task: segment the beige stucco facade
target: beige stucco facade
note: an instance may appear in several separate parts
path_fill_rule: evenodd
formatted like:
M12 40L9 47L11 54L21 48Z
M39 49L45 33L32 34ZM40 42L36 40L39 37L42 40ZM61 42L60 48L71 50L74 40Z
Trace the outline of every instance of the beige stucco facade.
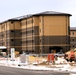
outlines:
M1 23L0 26L0 41L1 41L0 45L2 45L6 46L8 51L9 51L11 50L9 49L14 47L16 50L17 51L21 52L22 51L28 52L31 53L29 52L40 53L47 53L51 52L52 48L51 50L51 47L61 47L63 50L64 53L65 51L69 50L70 46L70 40L69 42L70 36L70 16L71 16L70 14L60 13L48 12L44 12L46 13L36 14L32 15L28 17L28 16L24 18L13 20L12 19ZM54 49L56 53L57 52L60 50L56 48Z
M75 49L76 47L76 27L70 27L70 49Z
M10 53L11 48L15 48L17 52L18 51L21 50L21 43L20 45L21 41L21 33L20 35L21 32L20 21L11 20L9 21L10 20L6 21L0 24L0 46L5 46L7 49L6 53L7 52L9 51Z
M48 16L44 15L46 16L33 16L27 19L25 19L21 20L21 22L25 21L25 25L22 25L22 31L24 28L26 32L30 31L30 32L31 33L26 33L26 37L25 37L27 42L27 40L32 42L28 43L30 42L26 43L27 44L26 47L24 43L23 48L23 50L27 51L26 50L30 51L28 50L32 51L33 50L38 53L43 53L41 52L46 53L50 52L49 51L49 47L56 46L58 46L63 47L64 51L65 51L69 50L70 42L69 43L70 36L70 32L69 34L70 30L69 32L70 28L70 20L69 16L60 16L62 15L58 16L60 15L56 16L58 15L54 16ZM27 22L30 21L29 25L28 22L26 25L26 21ZM32 29L34 31L32 32L31 32ZM25 36L21 37L24 38L24 37ZM36 29L37 27L37 31ZM32 41L33 39L33 43ZM54 37L56 38L53 38ZM36 39L38 40L35 40Z

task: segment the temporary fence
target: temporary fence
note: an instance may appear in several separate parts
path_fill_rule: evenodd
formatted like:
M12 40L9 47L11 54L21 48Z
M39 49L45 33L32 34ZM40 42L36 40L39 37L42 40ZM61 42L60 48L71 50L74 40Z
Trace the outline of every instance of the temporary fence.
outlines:
M22 54L21 56L20 54L20 59L21 63L26 63L26 62L30 64L36 64L43 63L48 62L46 63L50 62L53 63L55 59L56 58L54 57L59 55L54 54ZM60 55L59 56L63 56L64 55Z

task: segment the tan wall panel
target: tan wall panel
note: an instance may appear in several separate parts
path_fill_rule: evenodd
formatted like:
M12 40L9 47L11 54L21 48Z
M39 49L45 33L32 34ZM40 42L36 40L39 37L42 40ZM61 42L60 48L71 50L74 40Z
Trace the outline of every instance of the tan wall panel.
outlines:
M6 23L2 23L0 26L0 32L2 32L6 31L10 29L10 22L4 22Z
M43 20L42 22L43 18L41 15L39 18L40 19L39 26L39 35L42 36L43 34Z
M7 29L5 30L10 30L10 22L7 22L6 27Z
M66 17L67 22L66 20L67 23L66 23L69 27L70 25L70 18L71 17L67 16Z
M65 25L66 23L66 16L44 16L44 24L46 25L50 25L48 24L53 25Z
M15 22L15 29L21 29L21 26L19 21L17 22Z
M27 20L25 19L21 21L22 22L20 23L25 25L22 25L22 29L26 28L26 20L27 22L27 28L30 27L32 27L33 23L30 22L34 19L32 18L28 18Z
M46 26L45 24L44 29L44 35L66 35L66 26L64 25L48 25Z
M76 37L76 31L70 31L70 37ZM73 35L73 33L74 33L74 34Z
M40 24L39 29L39 35L42 36L43 34L42 24L41 26Z
M28 24L27 27L28 28L32 27L32 23L30 24Z
M16 29L15 28L15 24L13 23L12 25L10 22L10 30Z
M69 22L69 18L65 16L43 16L45 17L40 17L41 21L40 20L39 26L40 36L45 35L64 35L68 34L68 30Z
M21 21L21 27L22 29L26 28L26 19L25 19Z
M5 31L7 31L7 21L5 24Z
M66 35L68 35L68 26L70 26L70 20L68 16L45 16L44 19L44 25L55 25L59 26L54 28L59 28L57 27L62 28L62 31L64 31L63 34L63 36L66 30Z
M21 20L21 24L22 22L25 23L26 23L26 19L22 19L24 20Z
M11 21L6 21L8 22L3 23L1 27L0 25L1 30L0 28L0 32L9 30L13 30L14 28L17 29L21 29L20 22L15 22L11 23ZM2 28L2 26L3 26L3 27Z
M1 31L4 32L5 28L4 22L1 26Z
M24 25L23 24L22 29L26 28L26 25Z
M1 31L1 23L0 25L0 33Z
M40 21L39 17L34 17L33 21L34 19L34 26L39 26L39 21Z
M16 22L16 21L12 23L10 21L10 30L17 29L21 29L20 22Z

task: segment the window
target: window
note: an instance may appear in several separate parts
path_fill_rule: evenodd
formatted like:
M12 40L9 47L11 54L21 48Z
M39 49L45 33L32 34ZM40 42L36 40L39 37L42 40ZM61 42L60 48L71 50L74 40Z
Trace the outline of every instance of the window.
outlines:
M74 32L72 32L72 35L74 35Z
M15 30L11 30L12 34L14 31Z
M26 41L24 42L28 43L28 41Z
M41 40L40 38L40 42L41 44Z
M11 39L11 41L14 41L14 39Z
M73 40L74 42L74 37Z
M74 45L73 46L74 48Z
M13 21L10 22L13 24Z
M34 30L32 30L32 33L34 33Z
M41 33L41 28L40 31Z
M22 35L22 32L20 32L20 35Z
M4 35L2 33L2 37L4 37Z
M5 45L5 42L3 42L3 45Z
M32 40L32 42L33 44L34 40Z

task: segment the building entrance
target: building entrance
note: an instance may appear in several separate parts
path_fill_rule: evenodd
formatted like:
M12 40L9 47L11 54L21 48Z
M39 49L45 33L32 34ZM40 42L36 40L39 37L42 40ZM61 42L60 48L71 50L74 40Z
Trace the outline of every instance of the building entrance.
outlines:
M64 49L60 46L53 46L49 47L49 53L56 53L60 51L62 49Z

